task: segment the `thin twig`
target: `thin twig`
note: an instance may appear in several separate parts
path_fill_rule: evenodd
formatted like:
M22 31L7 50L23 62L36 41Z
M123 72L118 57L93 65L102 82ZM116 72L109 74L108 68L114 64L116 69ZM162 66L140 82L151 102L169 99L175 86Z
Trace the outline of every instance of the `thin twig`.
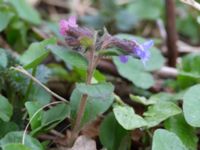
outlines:
M171 77L174 78L178 76L178 70L172 67L169 67L165 66L163 67L155 73L158 73L156 74L162 77L167 77L167 78Z
M193 7L200 11L200 4L194 0L180 0L180 1Z
M57 137L64 138L66 136L61 133L55 130L51 130L50 133L57 136Z
M181 53L193 53L198 52L198 51L200 48L199 46L192 46L184 42L179 40L178 42L177 40L178 51Z
M38 80L34 77L27 71L22 67L20 66L16 67L11 67L11 69L15 70L22 73L27 76L42 87L48 92L55 97L62 101L69 103L68 101L54 92L49 89L49 88L44 85Z

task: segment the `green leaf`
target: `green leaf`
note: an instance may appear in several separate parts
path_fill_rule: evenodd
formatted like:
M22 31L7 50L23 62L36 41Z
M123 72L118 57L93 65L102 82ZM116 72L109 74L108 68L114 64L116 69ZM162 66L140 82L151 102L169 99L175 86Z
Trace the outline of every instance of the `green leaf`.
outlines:
M138 128L143 127L147 125L146 121L140 116L136 114L135 114L134 110L130 107L129 106L125 106L115 105L113 109L113 111L115 115L116 119L121 126L125 129L128 130L132 130Z
M78 91L82 93L82 94L86 94L91 97L96 98L103 100L107 99L107 97L111 96L111 91L113 91L113 87L111 83L103 83L95 84L87 85L83 83L80 83L76 85Z
M70 116L70 109L69 105L62 103L63 104L58 104L50 109L46 111L42 111L40 115L40 116L36 117L39 118L41 117L41 125L39 126L31 132L32 135L36 135L37 134L46 132L50 130L51 129L52 129L62 121L68 117ZM40 122L38 120L38 126Z
M6 30L6 28L14 15L14 13L8 10L4 10L1 8L3 10L0 10L0 21L1 19L0 24L0 32L4 30L5 28Z
M158 70L164 65L165 61L165 60L160 51L160 50L155 47L151 48L150 51L151 55L150 58L147 63L145 67L146 70L149 71L153 71Z
M143 0L139 0L137 1L133 1L133 2L129 4L127 9L132 15L133 16L137 16L138 20L155 20L161 17L163 11L162 11L164 8L164 2L162 0L158 0L154 1L154 0L149 1ZM144 6L149 6L151 7L146 7L144 10Z
M8 60L5 50L0 48L0 66L4 68L6 68L8 64ZM1 14L0 13L0 15L1 15Z
M85 57L84 57L79 53L75 51L69 50L69 48L65 48L60 46L54 45L50 45L52 46L48 46L48 47L54 55L58 56L61 59L68 65L70 65L74 67L85 69L87 69L88 63L88 62Z
M100 129L99 136L100 140L104 147L105 147L109 150L127 150L130 144L130 138L127 139L126 137L128 136L128 131L121 127L116 120L113 113L111 113L106 116L101 124ZM126 143L126 148L120 148L123 144L124 146L123 140L125 140L129 143Z
M23 132L9 132L8 135L7 133L5 137L0 140L0 146L3 147L4 147L9 144L14 143L22 143ZM25 142L25 146L29 147L32 150L43 150L43 148L39 141L35 139L28 135L26 135Z
M56 39L54 38L49 38L51 39L47 39L41 42L36 42L31 44L30 46L24 53L20 58L19 60L20 60L23 65L24 63L24 67L27 68L27 69L36 67L38 65L48 56L49 52L46 48L47 46L52 44L56 44Z
M0 121L0 138L1 138L7 134L8 133L12 131L14 131L18 130L18 127L16 123L12 122L5 122L1 120Z
M13 108L11 104L10 104L6 98L1 95L0 96L0 119L1 119L6 122L8 122L10 119L13 113Z
M200 127L200 108L199 110L200 102L200 91L199 93L200 88L200 84L193 86L187 90L183 97L183 108L184 116L188 124L190 124L192 126L196 127Z
M127 63L122 63L119 59L118 57L114 57L113 59L118 71L121 76L126 78L127 79L131 81L137 86L141 88L146 89L150 88L154 83L154 80L151 74L147 72L145 72L141 63L139 62L140 60L135 59L131 57L129 57L129 59Z
M152 150L187 150L187 149L183 144L176 134L163 129L158 129L154 132L153 139Z
M196 52L198 53L192 53L187 55L182 58L181 63L178 67L179 71L178 80L178 84L180 88L184 89L189 87L199 82L200 76L200 71L199 67L200 59L200 53Z
M85 110L82 121L82 125L89 122L93 120L99 115L106 111L110 107L113 102L114 97L113 94L114 87L109 83L106 83L102 84L97 84L89 86L90 90L92 87L92 91L98 95L94 95L89 91L86 92L91 95L87 99L86 109ZM82 97L83 93L80 92L77 87L73 92L70 98L70 102L72 119L75 119L76 117L77 110L79 107L80 101ZM100 96L98 92L99 88L96 88L100 86L102 87L101 92L105 92ZM107 88L107 91L105 91L105 88ZM107 95L106 97L103 95Z
M149 99L149 101L156 102L154 103L161 101L170 101L174 100L175 95L173 95L170 93L160 92L160 93L152 95Z
M173 117L172 117L165 121L165 128L172 132L174 132L177 136L178 134L178 136L186 147L191 150L197 150L198 137L197 136L195 130L196 129L187 124L183 116L184 115L178 115Z
M159 70L164 64L165 60L161 53L161 51L154 46L151 48L150 49L150 54L151 54L149 59L145 66L143 65L141 61L135 58L132 58L137 60L131 63L134 63L137 67L139 69L145 71L152 71ZM141 44L145 42L146 41L148 40L141 37L135 36L128 34L117 34L116 36L121 39L134 40L135 40L139 43Z
M28 112L30 119L34 114L34 113L42 107L42 105L37 101L33 102L27 102L26 101L25 106ZM41 126L41 118L42 120L41 115L43 112L42 110L40 113L39 111L37 115L35 115L35 116L32 120L30 124L31 125L31 129L33 130Z
M155 101L146 99L145 97L137 96L130 94L130 96L129 96L132 101L145 105L151 105L157 103Z
M143 114L145 117L146 122L147 120L147 126L150 127L148 128L153 127L157 125L163 121L170 117L178 114L181 113L181 109L175 104L172 102L165 101L161 101L153 105L148 107L148 111L147 111Z
M50 103L50 102L52 98L50 93L48 93L45 89L38 85L34 84L33 84L30 94L28 98L28 100L38 101L40 104L44 105Z
M13 143L11 144L5 145L3 148L3 150L31 150L31 149L27 147L22 144L17 143Z
M37 25L41 23L41 20L38 12L25 1L27 0L8 0L15 8L19 16L23 19L29 22Z
M122 31L130 31L130 29L131 29L135 26L136 26L139 20L137 19L139 19L135 14L134 18L132 12L130 12L130 11L126 9L124 10L125 9L117 11L116 16L116 24L118 29ZM124 17L125 16L127 17ZM130 19L127 19L128 18Z
M51 125L51 126L53 125L54 126L58 124L58 122L60 122L64 120L65 119L70 116L70 109L69 105L68 105L64 103L60 104L59 104L54 107L53 107L47 111L44 112L42 116L42 126L47 126Z

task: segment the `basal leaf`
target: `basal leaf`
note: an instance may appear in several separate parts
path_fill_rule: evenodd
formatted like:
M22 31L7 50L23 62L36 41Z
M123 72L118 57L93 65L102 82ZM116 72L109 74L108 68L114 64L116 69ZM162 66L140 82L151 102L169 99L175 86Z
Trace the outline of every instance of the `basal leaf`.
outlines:
M180 139L187 148L191 150L197 150L198 137L197 137L195 128L191 127L185 120L183 115L181 114L182 115L177 115L172 117L165 121L165 128L172 132L174 132Z
M47 49L46 49L48 45L56 44L56 39L54 38L49 38L51 39L47 39L41 42L36 42L31 44L29 48L24 52L20 58L21 63L24 64L24 67L27 68L27 69L36 67L38 65L48 56L49 52Z
M183 144L182 142L176 134L163 129L158 129L154 132L153 139L152 150L188 150Z
M82 97L85 92L89 94L88 98L87 99L86 109L85 110L82 121L82 125L89 122L93 120L99 115L106 111L111 105L113 102L114 97L113 95L113 91L114 89L112 85L108 83L103 83L105 84L97 84L89 86L89 89L93 89L90 91L84 90L80 88L76 88L73 92L70 98L71 114L72 119L75 119L76 117L77 110L79 107L80 101ZM100 86L105 87L109 87L106 89L102 89L96 88ZM98 92L100 90L101 95L100 96ZM79 91L80 89L81 91L81 92ZM90 92L93 91L93 93ZM103 96L106 95L108 96ZM88 87L87 88L88 90Z
M8 0L15 8L19 16L23 19L29 22L37 25L41 23L41 19L38 13L33 7L28 4L26 0Z
M157 125L163 121L170 117L181 113L181 109L175 104L172 102L164 101L160 101L162 102L157 102L157 103L148 107L148 111L144 112L145 119L147 123L148 128L149 127L152 127Z
M184 116L188 124L190 124L192 126L196 127L200 127L200 108L199 110L200 102L200 86L198 83L197 85L190 87L186 92L183 97L183 108Z
M2 120L7 122L8 121L9 121L13 113L13 108L11 104L10 104L6 98L1 95L0 96L0 119L2 119Z
M65 48L60 46L54 45L50 45L52 46L48 46L48 49L50 49L52 53L62 60L68 65L70 65L74 67L85 69L87 69L88 63L86 58L84 57L79 53L75 51L71 50L68 49L70 48Z
M140 116L136 114L135 114L134 110L130 107L129 106L125 106L115 105L113 109L113 111L115 115L115 117L118 122L124 129L128 130L132 130L138 128L143 127L147 125L146 121Z
M111 113L106 116L101 124L100 129L100 134L99 136L100 140L104 147L108 149L109 150L127 150L130 145L130 137L127 140L126 138L128 135L128 131L121 127L116 120L113 113ZM123 141L125 138L128 143L127 142L125 146L123 142ZM123 144L126 148L121 148L119 147Z

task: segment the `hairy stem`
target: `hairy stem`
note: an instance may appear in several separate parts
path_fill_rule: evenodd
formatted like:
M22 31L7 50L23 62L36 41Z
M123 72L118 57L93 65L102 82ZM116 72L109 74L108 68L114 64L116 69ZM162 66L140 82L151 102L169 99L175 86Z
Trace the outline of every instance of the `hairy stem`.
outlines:
M80 131L81 123L85 110L87 102L88 95L87 94L83 94L81 100L78 111L77 112L77 116L76 118L74 127L72 131L71 138L69 141L69 145L71 145L74 141L78 135L79 131ZM87 71L87 75L86 84L91 84L91 82L94 70L95 70L96 66L95 61L96 63L95 52L94 50L91 50L89 58L89 66Z

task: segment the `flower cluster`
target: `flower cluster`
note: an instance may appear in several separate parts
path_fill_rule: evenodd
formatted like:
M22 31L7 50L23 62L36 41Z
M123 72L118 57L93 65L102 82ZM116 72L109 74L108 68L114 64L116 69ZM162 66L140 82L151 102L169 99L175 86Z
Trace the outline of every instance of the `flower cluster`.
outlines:
M106 34L102 37L100 37L97 40L98 45L99 43L101 44L96 46L96 47L100 47L103 49L105 49L111 47L117 47L124 50L124 54L123 54L120 56L119 57L122 63L126 63L128 60L128 56L132 56L140 58L144 65L146 64L150 57L150 53L149 49L153 46L154 43L152 39L141 44L140 44L135 40L130 40L120 39L111 35L107 33L104 33ZM60 32L65 38L69 46L80 46L81 44L80 40L84 37L89 37L87 38L93 39L94 35L93 31L87 28L83 28L79 27L76 21L76 19L75 17L71 17L67 20L61 20L60 23Z
M60 34L64 36L64 34L65 36L71 26L71 28L77 28L78 26L76 22L76 17L73 16L71 17L67 20L62 19L60 22Z
M76 19L77 18L73 16L71 17L67 20L62 19L59 24L60 34L65 37L66 43L70 46L80 46L81 44L81 39L85 37L87 37L91 39L93 38L93 32L90 30L86 28L82 28L78 26Z
M150 40L143 43L144 44L139 44L135 41L131 41L134 43L136 43L136 45L130 48L132 48L132 54L140 58L144 65L145 65L147 61L148 61L150 57L150 53L149 49L153 46L154 42L153 40ZM120 58L121 62L126 63L128 60L128 56L124 55L120 56Z

